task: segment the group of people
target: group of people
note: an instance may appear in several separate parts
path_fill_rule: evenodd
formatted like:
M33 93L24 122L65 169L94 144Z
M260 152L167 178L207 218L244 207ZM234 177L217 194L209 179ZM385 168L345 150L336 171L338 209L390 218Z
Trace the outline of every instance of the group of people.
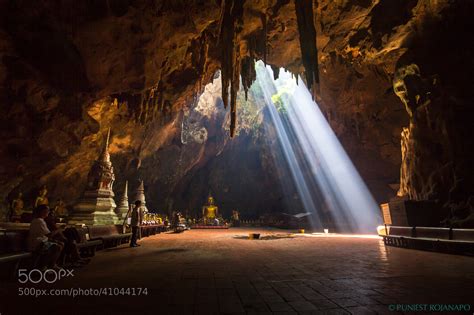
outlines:
M64 229L60 228L55 224L57 220L47 205L38 205L33 212L34 218L31 222L28 238L28 250L38 255L40 259L39 264L40 268L59 269L58 262L61 258L76 268L88 262L88 260L81 258L77 244L81 242L81 238L75 227L68 227ZM130 247L136 247L140 246L137 242L140 224L142 216L140 209L141 207L141 201L137 200L130 214L131 220L130 224L132 232Z
M80 241L80 236L78 232L74 227L70 227L63 229L59 228L56 224L56 218L51 212L48 206L43 204L36 207L33 212L34 218L31 222L28 238L28 249L32 252L38 255L40 268L59 269L58 260L61 258L76 268L88 262L87 260L81 258L77 245Z

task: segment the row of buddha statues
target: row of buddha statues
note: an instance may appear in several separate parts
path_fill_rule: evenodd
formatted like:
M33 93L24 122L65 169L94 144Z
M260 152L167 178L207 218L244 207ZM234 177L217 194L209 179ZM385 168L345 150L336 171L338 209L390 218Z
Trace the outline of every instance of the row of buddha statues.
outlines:
M41 205L51 206L47 195L48 191L46 185L42 185L40 189L38 195L32 204L32 208L25 207L25 204L22 192L19 192L17 196L10 204L6 217L7 221L17 223L30 221L33 211L33 209ZM67 220L67 219L70 214L65 202L59 197L51 210L53 216L62 222ZM143 211L145 220L148 222L163 220L156 217L155 219L155 214L149 213L145 203ZM140 182L140 186L137 190L137 198L145 202L143 184L143 182ZM124 194L125 198L122 198L126 203L127 210L129 206L128 203L127 188L128 184L126 182Z
M214 225L219 225L224 223L224 221L220 215L212 195L208 195L207 204L202 207L202 218L197 220L186 216L181 216L180 211L174 211L172 217L178 214L186 224L191 225L197 224ZM7 217L10 222L21 222L29 219L21 218L25 214L29 214L33 211L24 208L25 203L24 203L21 191L16 198L12 202L10 206L10 211ZM58 198L54 206L51 210L54 217L58 218L60 222L66 221L69 215L69 212L65 204L61 198ZM169 221L168 216L150 212L145 208L143 219L143 224L163 224ZM47 195L48 191L46 185L43 185L40 189L33 206L36 207L40 205L49 205L49 200ZM124 205L128 207L128 182L126 182L123 196L120 202L119 207ZM145 201L142 181L137 191L137 197L142 200ZM235 223L240 221L239 212L233 209L231 220Z
M14 222L22 222L22 215L24 218L24 214L32 214L32 210L25 208L25 204L23 200L23 195L20 191L16 198L11 202L7 216L7 221ZM41 205L49 205L49 200L47 196L48 191L46 185L43 185L40 189L38 195L35 200L33 204L33 209ZM61 198L58 198L52 210L56 217L63 218L68 216L68 211L66 205Z

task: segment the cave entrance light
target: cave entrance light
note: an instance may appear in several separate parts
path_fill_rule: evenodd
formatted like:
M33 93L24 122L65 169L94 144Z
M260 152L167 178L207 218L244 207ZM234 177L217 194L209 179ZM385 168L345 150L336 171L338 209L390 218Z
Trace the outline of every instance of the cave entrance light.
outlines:
M284 156L305 211L312 213L311 220L314 229L321 230L330 222L340 230L356 233L376 233L376 228L380 223L380 217L378 207L363 181L317 105L300 77L298 85L292 74L281 68L278 80L274 80L271 68L260 61L256 62L257 78L255 84L259 84L278 137Z

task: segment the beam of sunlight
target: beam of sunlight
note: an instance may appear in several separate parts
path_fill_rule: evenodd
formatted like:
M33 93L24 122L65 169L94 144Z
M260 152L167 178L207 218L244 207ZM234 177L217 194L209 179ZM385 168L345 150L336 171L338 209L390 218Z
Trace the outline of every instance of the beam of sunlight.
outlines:
M267 82L271 81L270 74L266 72L266 70L259 62L257 65L257 82L260 86L272 121L276 130L278 139L282 148L283 153L286 160L298 192L300 198L306 211L316 214L316 216L311 216L311 222L314 228L322 228L321 221L317 216L316 205L311 195L311 192L306 181L304 179L303 171L299 165L297 155L292 146L292 137L286 130L283 124L284 124L276 108L272 104L272 96L277 93L277 89L275 85L269 84Z
M289 72L281 68L279 78L274 81L271 69L260 61L256 63L257 77L256 84L260 85L272 121L277 132L278 139L300 198L306 211L312 213L311 222L315 229L331 226L339 230L360 233L374 233L381 220L377 206L363 181L306 87L300 78L299 85Z
M332 238L353 238L372 239L377 239L382 240L382 237L372 234L351 234L331 233L328 234L324 233L312 233L308 234L293 234L293 236L302 237L311 237Z

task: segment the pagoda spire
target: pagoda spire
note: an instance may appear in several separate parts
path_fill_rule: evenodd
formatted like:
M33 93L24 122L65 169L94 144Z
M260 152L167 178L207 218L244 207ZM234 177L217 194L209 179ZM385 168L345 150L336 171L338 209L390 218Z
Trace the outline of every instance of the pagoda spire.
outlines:
M110 131L110 126L108 129L107 135L106 142L101 155L101 161L110 163L110 155L108 149L109 145Z
M120 199L118 207L116 208L116 212L120 219L124 219L126 216L128 212L129 207L128 196L128 181L126 181L125 184L124 191Z
M148 210L146 206L146 203L144 190L144 181L140 179L140 183L136 191L135 200L140 200L142 209L145 213L149 211Z

